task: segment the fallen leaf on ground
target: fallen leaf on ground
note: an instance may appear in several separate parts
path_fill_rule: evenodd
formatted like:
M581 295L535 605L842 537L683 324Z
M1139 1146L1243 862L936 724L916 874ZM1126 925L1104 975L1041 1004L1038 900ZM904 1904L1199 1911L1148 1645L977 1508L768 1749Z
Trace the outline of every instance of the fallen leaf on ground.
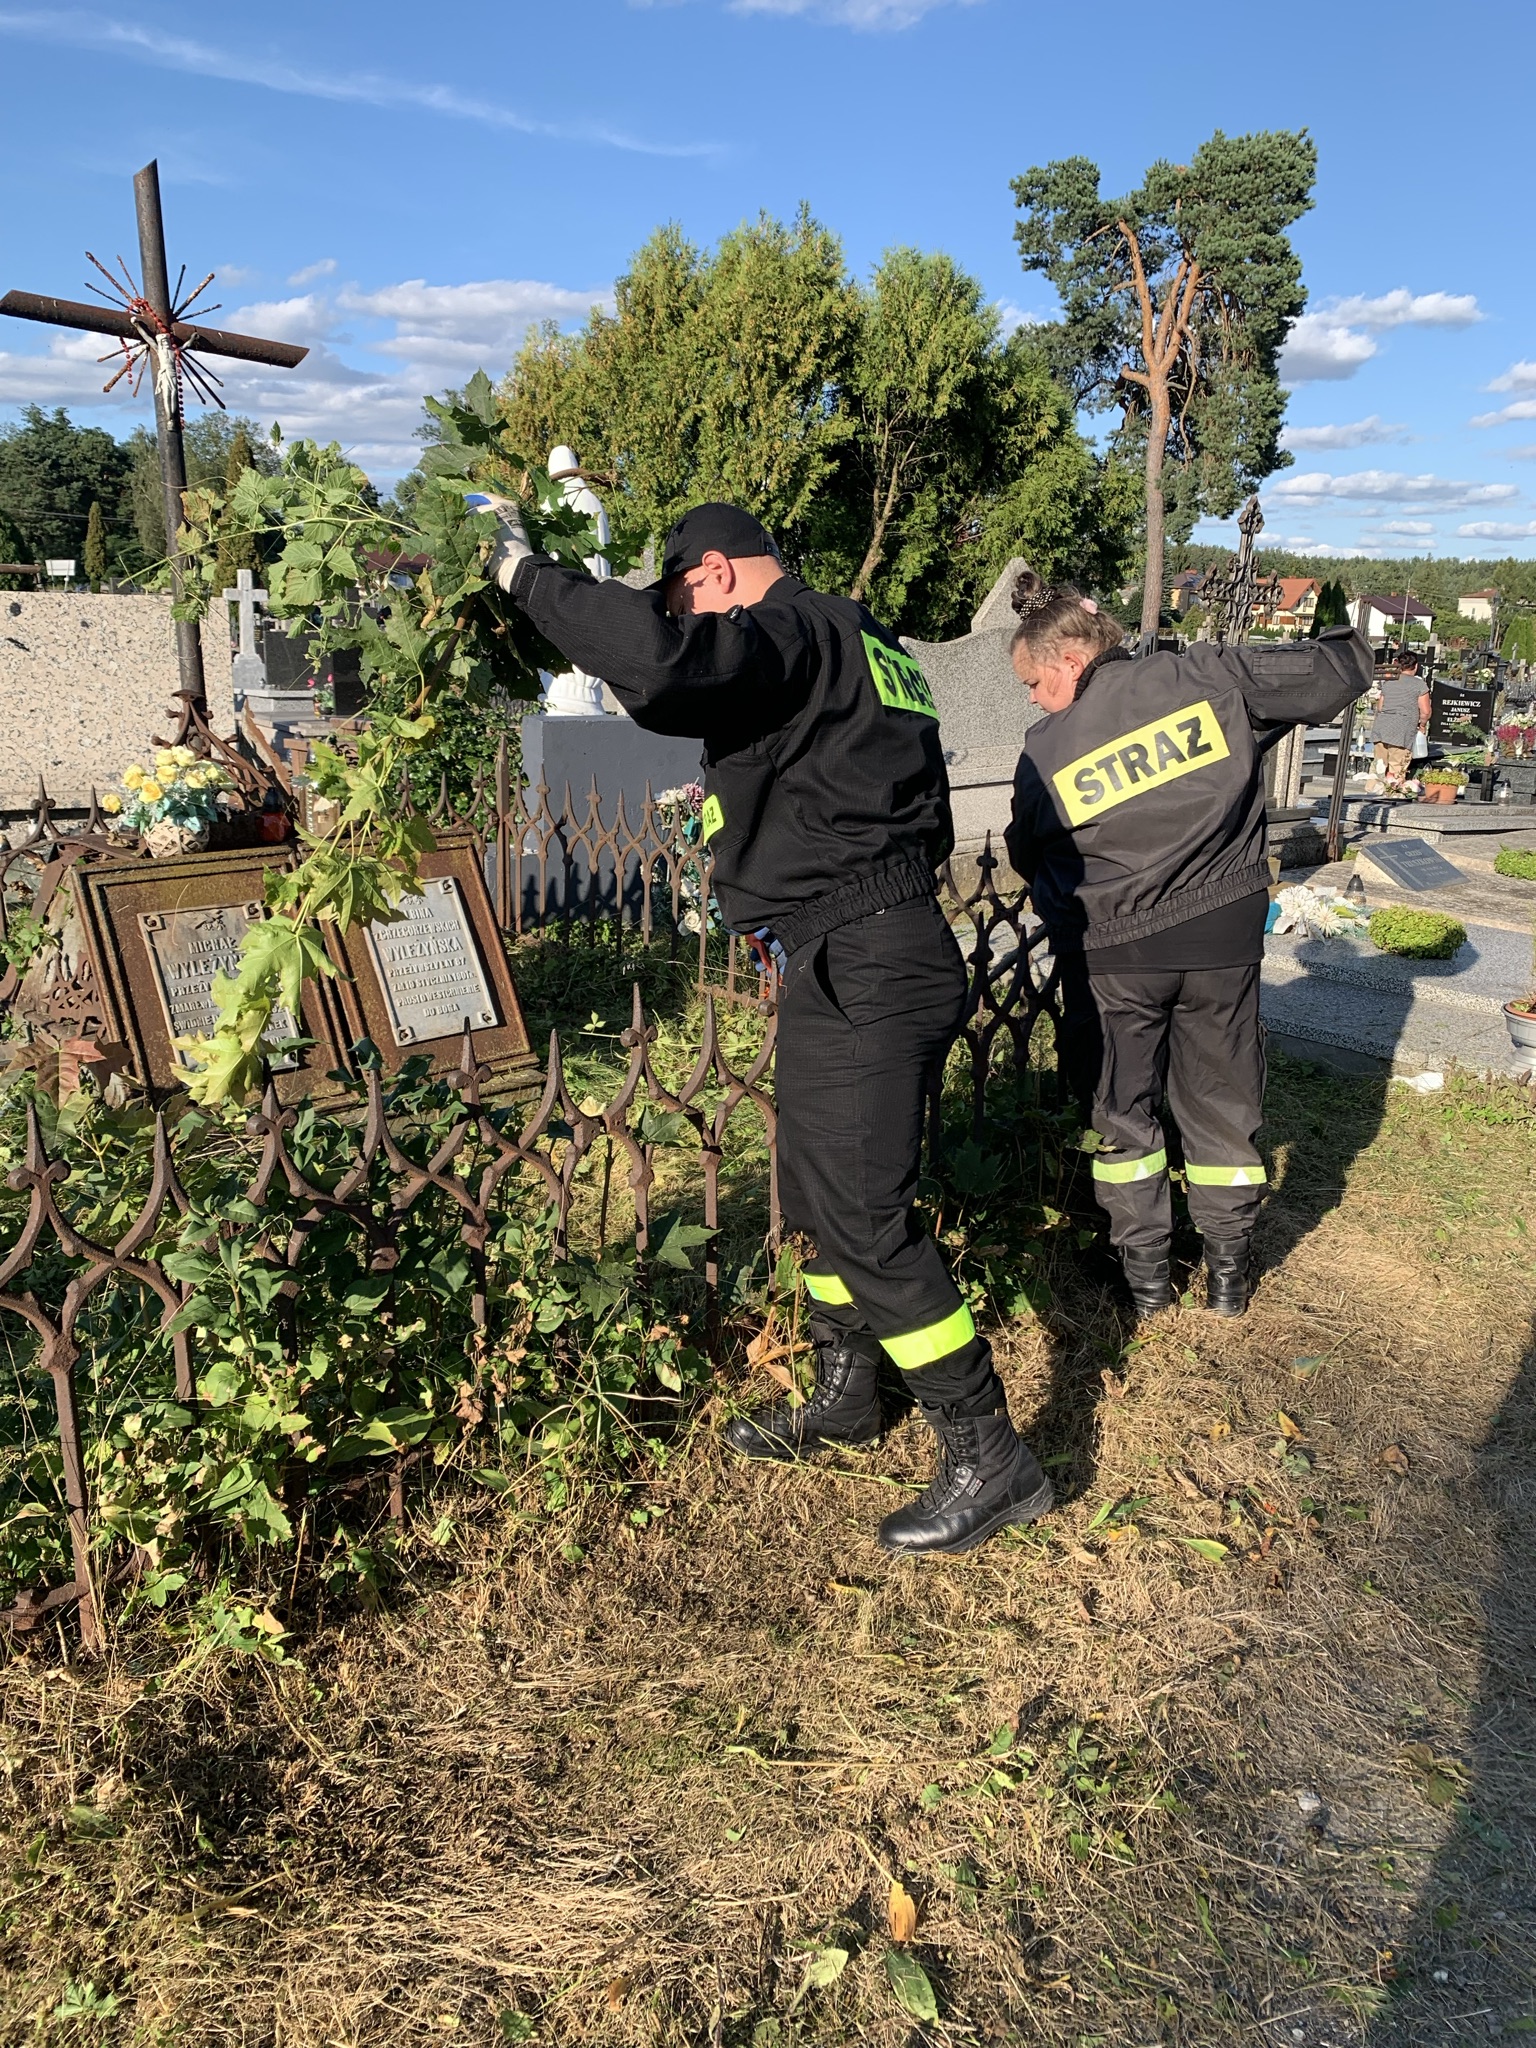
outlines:
M1278 1426L1283 1437L1290 1441L1299 1441L1302 1437L1303 1433L1299 1425L1285 1411L1277 1411L1276 1417Z
M1400 1446L1394 1444L1388 1446L1381 1454L1380 1463L1400 1478L1406 1478L1411 1470L1409 1458Z
M628 1995L631 1988L631 1979L625 1975L619 1975L610 1981L606 1988L606 2001L610 2009L617 2010L621 2007Z
M910 1943L915 1937L918 1923L917 1904L898 1879L891 1882L888 1904L888 1925L892 1938L899 1943Z
M938 2020L937 2003L930 1980L920 1964L902 1950L893 1948L887 1951L885 1961L887 1977L899 2002L912 2018L931 2024Z

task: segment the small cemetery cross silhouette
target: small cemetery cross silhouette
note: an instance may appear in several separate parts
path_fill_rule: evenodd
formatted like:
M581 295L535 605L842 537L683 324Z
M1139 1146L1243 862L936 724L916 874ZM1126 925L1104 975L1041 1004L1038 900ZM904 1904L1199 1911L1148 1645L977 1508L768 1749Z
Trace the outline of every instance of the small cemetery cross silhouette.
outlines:
M112 300L95 285L86 286L107 302L100 306L13 290L0 300L0 314L112 336L119 345L100 360L124 359L105 389L130 376L135 393L147 368L152 376L173 594L179 600L183 593L183 565L176 538L183 519L182 499L186 483L183 431L185 389L188 385L201 400L220 404L217 376L199 358L211 354L284 368L296 367L309 353L305 347L209 328L184 319L213 279L213 272L183 297L184 265L173 296L169 283L157 163L153 160L134 176L142 280L136 284L119 256L117 276L86 252L91 262L112 287ZM206 713L206 694L198 624L192 620L177 620L176 631L180 687L184 703Z

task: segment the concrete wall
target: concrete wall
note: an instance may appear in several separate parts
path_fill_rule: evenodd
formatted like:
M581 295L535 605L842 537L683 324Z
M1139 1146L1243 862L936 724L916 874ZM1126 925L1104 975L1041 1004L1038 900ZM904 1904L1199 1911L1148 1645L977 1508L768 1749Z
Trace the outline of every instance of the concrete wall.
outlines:
M30 804L41 777L57 804L87 803L92 785L102 792L118 783L123 765L171 732L178 710L174 633L169 596L0 592L0 810ZM228 635L221 618L203 628L204 660L212 720L221 733L234 729Z

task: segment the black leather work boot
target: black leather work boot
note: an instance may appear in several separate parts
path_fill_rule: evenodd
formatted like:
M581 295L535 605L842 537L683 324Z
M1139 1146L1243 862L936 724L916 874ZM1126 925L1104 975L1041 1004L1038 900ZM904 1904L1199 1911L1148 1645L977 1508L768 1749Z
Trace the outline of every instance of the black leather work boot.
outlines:
M1248 1308L1251 1291L1251 1241L1245 1237L1222 1243L1207 1239L1203 1248L1207 1275L1207 1307L1213 1314L1233 1318L1242 1316Z
M956 1554L972 1550L1004 1527L1030 1522L1046 1514L1054 1503L1053 1486L1026 1443L1016 1434L1005 1407L985 1416L964 1416L951 1408L923 1409L939 1440L939 1465L933 1482L915 1502L883 1519L877 1535L882 1548L897 1555Z
M1138 1313L1143 1316L1153 1315L1171 1306L1175 1299L1171 1278L1171 1246L1164 1244L1153 1249L1121 1248L1120 1255L1123 1271Z
M835 1332L817 1338L816 1386L810 1398L798 1406L785 1401L730 1420L723 1435L728 1446L748 1457L790 1460L815 1451L871 1444L879 1438L883 1425L878 1381L883 1352L877 1338L866 1332Z

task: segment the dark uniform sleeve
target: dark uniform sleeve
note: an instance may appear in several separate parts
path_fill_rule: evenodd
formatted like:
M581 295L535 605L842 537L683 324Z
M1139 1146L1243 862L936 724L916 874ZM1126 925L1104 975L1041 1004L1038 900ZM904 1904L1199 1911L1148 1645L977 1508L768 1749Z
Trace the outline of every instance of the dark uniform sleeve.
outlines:
M1033 883L1039 856L1038 834L1035 820L1041 787L1040 775L1025 752L1020 756L1014 782L1010 822L1004 836L1009 860L1016 873L1027 883Z
M1342 627L1325 630L1316 640L1297 643L1251 644L1223 649L1222 668L1245 699L1252 726L1271 732L1303 723L1327 723L1337 718L1347 704L1366 693L1373 678L1373 656L1368 643L1353 629Z
M802 616L791 604L774 604L772 592L758 606L676 619L667 613L658 590L634 590L617 580L602 581L562 567L545 557L534 557L520 564L510 593L538 630L580 670L604 679L636 724L662 734L709 739L723 730L776 730L805 702L812 681L813 645Z

